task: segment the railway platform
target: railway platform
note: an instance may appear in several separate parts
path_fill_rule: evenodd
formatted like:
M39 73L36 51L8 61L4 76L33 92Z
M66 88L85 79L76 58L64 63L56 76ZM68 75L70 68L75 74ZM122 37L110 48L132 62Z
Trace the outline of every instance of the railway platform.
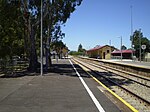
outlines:
M53 66L50 70L50 72L43 75L44 76L36 75L28 75L20 77L15 78L11 77L7 78L0 78L0 112L119 112L124 111L126 110L122 110L115 105L116 101L112 101L102 93L104 92L99 90L100 86L90 77L77 65L70 62L69 59L62 59L57 61L53 60Z
M109 60L102 60L105 61L113 62L125 64L132 66L135 66L143 68L149 68L150 70L150 62L148 62L140 61L142 62L138 61L131 60L123 59L122 61L120 60L111 59Z

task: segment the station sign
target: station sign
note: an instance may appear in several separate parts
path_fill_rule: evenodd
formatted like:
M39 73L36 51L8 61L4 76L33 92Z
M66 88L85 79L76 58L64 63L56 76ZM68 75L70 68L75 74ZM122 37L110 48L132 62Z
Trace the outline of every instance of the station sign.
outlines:
M146 49L146 45L142 45L141 47L144 51Z

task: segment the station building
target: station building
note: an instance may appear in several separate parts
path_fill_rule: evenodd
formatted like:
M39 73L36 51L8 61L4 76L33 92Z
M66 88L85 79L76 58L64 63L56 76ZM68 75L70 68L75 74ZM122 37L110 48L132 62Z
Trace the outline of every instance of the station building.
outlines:
M134 54L134 51L132 50L115 50L117 51L113 51L111 54L113 59L120 59L121 57L121 51L122 53L122 59L132 59L132 54Z
M87 50L87 55L92 58L106 59L111 59L111 52L115 50L118 50L112 46L106 45L102 46L97 46L91 49Z

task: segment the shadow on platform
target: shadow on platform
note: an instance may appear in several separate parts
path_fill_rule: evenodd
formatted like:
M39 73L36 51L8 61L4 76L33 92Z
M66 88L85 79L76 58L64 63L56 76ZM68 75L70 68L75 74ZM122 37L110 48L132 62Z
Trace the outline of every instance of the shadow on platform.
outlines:
M59 64L52 64L52 65L48 70L46 73L45 70L43 76L47 76L62 75L73 77L78 77L73 68L71 64L61 64L57 63ZM107 80L103 77L105 76L110 80L116 81L120 85L127 85L132 84L132 81L130 80L117 78L112 76L114 76L114 74L113 73L105 72L93 71L89 71L90 75L91 74L103 83L108 85L108 81L105 81ZM2 76L0 76L0 78L17 78L27 76L39 76L40 74L40 72L30 73L32 72L27 71L23 71L21 72L15 72L8 74L6 74ZM81 77L87 78L91 78L79 65L75 64L74 65L75 67L79 73L80 73ZM110 85L109 83L110 87L112 86L115 86L115 84L111 83Z

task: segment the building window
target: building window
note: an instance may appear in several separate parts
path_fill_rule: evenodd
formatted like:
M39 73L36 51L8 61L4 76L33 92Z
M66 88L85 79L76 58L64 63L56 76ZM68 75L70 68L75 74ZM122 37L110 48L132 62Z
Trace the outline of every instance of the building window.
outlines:
M109 53L109 50L107 50L107 53Z

